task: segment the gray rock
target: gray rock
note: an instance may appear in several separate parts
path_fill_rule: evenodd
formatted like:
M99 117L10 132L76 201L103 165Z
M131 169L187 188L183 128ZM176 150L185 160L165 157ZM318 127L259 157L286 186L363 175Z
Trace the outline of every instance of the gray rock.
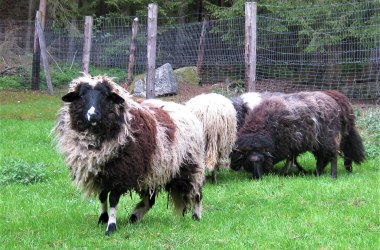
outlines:
M144 80L140 79L136 81L135 84L133 95L136 96L140 97L144 97L146 96L145 85L145 78Z
M171 64L167 63L160 67L155 70L155 96L157 97L161 96L177 94L178 90L176 78L175 78ZM145 75L144 80L138 80L135 82L135 86L133 94L134 96L145 97L146 97L146 77Z

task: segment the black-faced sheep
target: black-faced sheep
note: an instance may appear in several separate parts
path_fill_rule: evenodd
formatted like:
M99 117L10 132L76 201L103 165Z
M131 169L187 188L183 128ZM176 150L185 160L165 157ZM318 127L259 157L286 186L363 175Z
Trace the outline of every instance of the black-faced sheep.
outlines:
M276 92L247 92L235 97L231 100L236 111L237 119L237 130L238 132L244 123L246 116L266 98L274 96L284 95L284 93ZM284 166L283 171L284 174L288 174L289 170L294 164L301 173L306 172L298 162L295 156L289 156ZM269 172L273 170L267 169Z
M219 166L225 167L229 167L229 155L234 145L236 137L236 112L230 100L222 95L214 93L210 93L208 94L202 94L194 97L186 102L186 106L193 112L203 125L203 129L205 145L205 157L206 169L212 173L212 183L216 183L216 174Z
M138 102L134 101L126 91L106 76L91 77L87 75L72 81L69 88L69 93L62 97L65 104L60 110L53 131L56 135L57 145L59 149L64 155L75 185L83 190L85 197L92 194L98 195L101 203L101 212L98 223L107 223L106 235L116 230L116 209L120 196L125 193L134 190L141 196L141 200L136 206L129 219L131 223L141 220L146 212L154 205L156 195L163 188L170 194L176 210L183 215L191 206L193 219L197 220L201 219L202 197L202 186L204 182L205 167L203 150L204 146L202 126L198 119L183 105L162 101ZM109 216L107 210L107 197L110 205Z
M237 170L242 166L247 170L253 173L255 177L260 178L262 174L274 164L291 156L296 156L307 151L312 152L317 160L317 174L321 174L327 163L331 161L331 176L336 179L337 155L341 148L346 159L350 159L357 163L361 163L364 159L363 149L360 136L352 132L347 133L347 127L355 127L351 120L343 117L350 117L350 114L343 114L342 104L337 102L331 95L321 91L315 91L275 96L267 98L259 105L250 112L238 134L236 147L231 154L231 168ZM354 145L353 141L360 142ZM344 120L350 124L344 124Z

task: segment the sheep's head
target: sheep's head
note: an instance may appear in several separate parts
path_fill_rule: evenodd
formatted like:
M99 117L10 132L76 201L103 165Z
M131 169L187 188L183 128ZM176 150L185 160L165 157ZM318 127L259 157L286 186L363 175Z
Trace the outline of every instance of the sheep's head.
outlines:
M117 105L124 103L124 99L116 93L112 91L112 87L108 81L99 77L91 78L80 78L80 82L74 86L70 92L62 97L62 101L70 103L69 109L70 115L73 120L72 125L76 130L81 131L88 129L94 131L104 129L109 129L109 125L107 128L101 123L112 122L112 119L117 119Z
M272 142L269 136L265 134L259 133L257 134L247 134L239 136L236 142L236 145L230 155L231 159L231 168L236 171L237 171L243 168L247 171L252 173L254 177L258 179L261 178L266 169L271 166L272 159L273 157L270 152L273 147Z

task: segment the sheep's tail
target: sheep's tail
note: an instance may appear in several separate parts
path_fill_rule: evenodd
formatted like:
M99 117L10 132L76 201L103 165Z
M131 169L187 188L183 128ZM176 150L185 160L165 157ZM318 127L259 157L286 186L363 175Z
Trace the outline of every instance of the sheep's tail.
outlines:
M358 131L354 126L349 132L347 136L344 137L342 143L341 148L344 154L345 161L345 165L346 165L346 161L352 161L358 164L362 163L365 159L365 151L363 143Z

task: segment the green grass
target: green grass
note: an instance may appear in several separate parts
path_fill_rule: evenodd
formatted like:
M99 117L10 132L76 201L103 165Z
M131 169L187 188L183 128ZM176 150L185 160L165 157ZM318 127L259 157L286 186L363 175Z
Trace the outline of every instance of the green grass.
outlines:
M96 198L83 200L81 192L72 186L68 170L65 166L63 158L57 153L49 136L55 114L61 102L58 95L52 97L41 94L37 95L25 92L17 94L23 106L12 97L13 92L1 93L0 120L0 169L4 168L11 160L24 162L32 166L42 164L47 177L42 181L34 184L9 184L0 186L0 249L254 249L378 249L380 232L379 157L370 158L360 166L355 166L352 174L346 173L340 160L337 180L332 180L327 172L322 177L306 176L295 176L285 177L273 175L266 176L260 181L251 180L247 173L224 170L219 173L217 185L211 185L209 179L204 188L203 215L201 222L193 221L189 213L183 218L175 217L171 208L167 209L166 193L161 193L155 205L140 223L133 225L128 224L128 215L139 200L137 194L123 196L118 208L118 231L110 237L104 236L105 226L98 226L97 221L100 207ZM301 164L308 169L313 169L315 162L309 153L300 158ZM7 109L13 109L14 117ZM377 135L380 131L373 131Z

